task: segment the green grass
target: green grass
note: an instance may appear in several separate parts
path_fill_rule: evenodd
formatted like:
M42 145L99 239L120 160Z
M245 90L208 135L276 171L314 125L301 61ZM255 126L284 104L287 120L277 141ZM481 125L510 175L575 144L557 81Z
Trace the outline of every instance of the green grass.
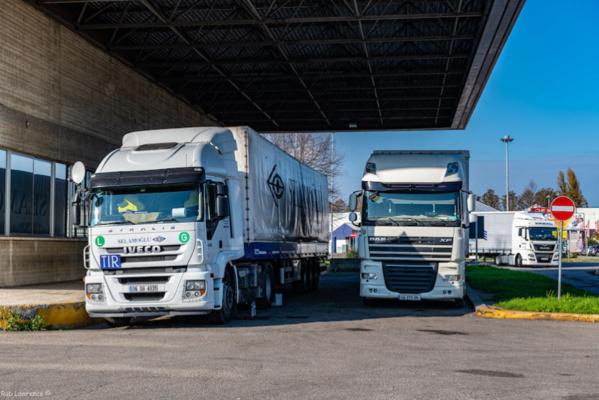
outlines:
M492 295L491 300L496 301L498 307L514 310L541 312L554 312L592 314L599 314L599 296L594 294L574 287L568 284L562 283L562 294L561 299L557 301L557 281L543 275L526 272L497 268L486 265L468 265L467 270L467 282L473 288Z

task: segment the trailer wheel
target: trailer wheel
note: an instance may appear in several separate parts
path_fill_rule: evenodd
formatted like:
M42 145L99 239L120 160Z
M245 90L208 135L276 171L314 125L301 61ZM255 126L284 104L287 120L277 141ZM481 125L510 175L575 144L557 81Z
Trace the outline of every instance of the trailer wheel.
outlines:
M305 260L300 260L300 280L293 282L292 285L293 291L297 294L301 294L305 293L309 291L310 285L308 266Z
M524 265L523 264L522 258L520 254L517 254L515 259L515 263L516 267L520 268Z
M221 325L229 323L236 310L236 297L233 277L230 270L226 269L221 288L223 292L223 299L221 309L217 310L213 310L210 314L210 318L213 323Z
M265 263L265 272L262 290L264 294L264 298L260 298L256 299L256 304L257 308L262 309L268 309L271 305L274 300L275 291L274 274L270 263Z
M105 320L107 324L111 327L117 327L126 326L130 324L131 318L129 317L106 317Z
M312 286L312 290L316 291L318 288L320 276L320 270L319 259L314 259L316 260L312 260L311 264L312 268L311 269L312 273L311 280Z

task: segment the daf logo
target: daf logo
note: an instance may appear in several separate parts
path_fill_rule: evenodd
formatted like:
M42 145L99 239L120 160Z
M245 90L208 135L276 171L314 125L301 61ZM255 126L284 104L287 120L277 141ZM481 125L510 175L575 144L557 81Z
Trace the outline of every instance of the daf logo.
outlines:
M162 250L160 246L155 245L153 246L128 246L124 247L123 252L124 250L124 254L139 254L158 253Z

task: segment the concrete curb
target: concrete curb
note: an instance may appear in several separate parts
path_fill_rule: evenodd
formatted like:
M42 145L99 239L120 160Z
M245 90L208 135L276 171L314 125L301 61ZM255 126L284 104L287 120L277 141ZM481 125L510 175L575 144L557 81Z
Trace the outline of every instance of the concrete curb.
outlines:
M518 311L502 309L497 307L487 306L473 289L467 285L467 296L473 305L478 316L488 318L511 319L542 320L567 321L592 322L599 322L599 315L593 314L580 314L558 313L531 312L523 311Z
M103 320L89 317L85 309L85 301L74 301L69 302L47 304L27 305L0 306L0 328L6 328L8 316L12 314L21 321L26 321L34 319L37 315L43 317L44 324L53 328L78 327L102 322Z

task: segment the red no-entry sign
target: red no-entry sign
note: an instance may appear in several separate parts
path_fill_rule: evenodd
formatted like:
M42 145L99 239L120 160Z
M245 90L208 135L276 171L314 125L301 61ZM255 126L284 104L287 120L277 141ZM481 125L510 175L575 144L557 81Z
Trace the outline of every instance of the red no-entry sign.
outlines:
M350 236L352 237L350 238L356 238L356 232L352 232Z
M555 199L551 204L550 210L554 218L561 221L566 221L573 217L576 209L574 202L569 198L564 196L560 196Z

